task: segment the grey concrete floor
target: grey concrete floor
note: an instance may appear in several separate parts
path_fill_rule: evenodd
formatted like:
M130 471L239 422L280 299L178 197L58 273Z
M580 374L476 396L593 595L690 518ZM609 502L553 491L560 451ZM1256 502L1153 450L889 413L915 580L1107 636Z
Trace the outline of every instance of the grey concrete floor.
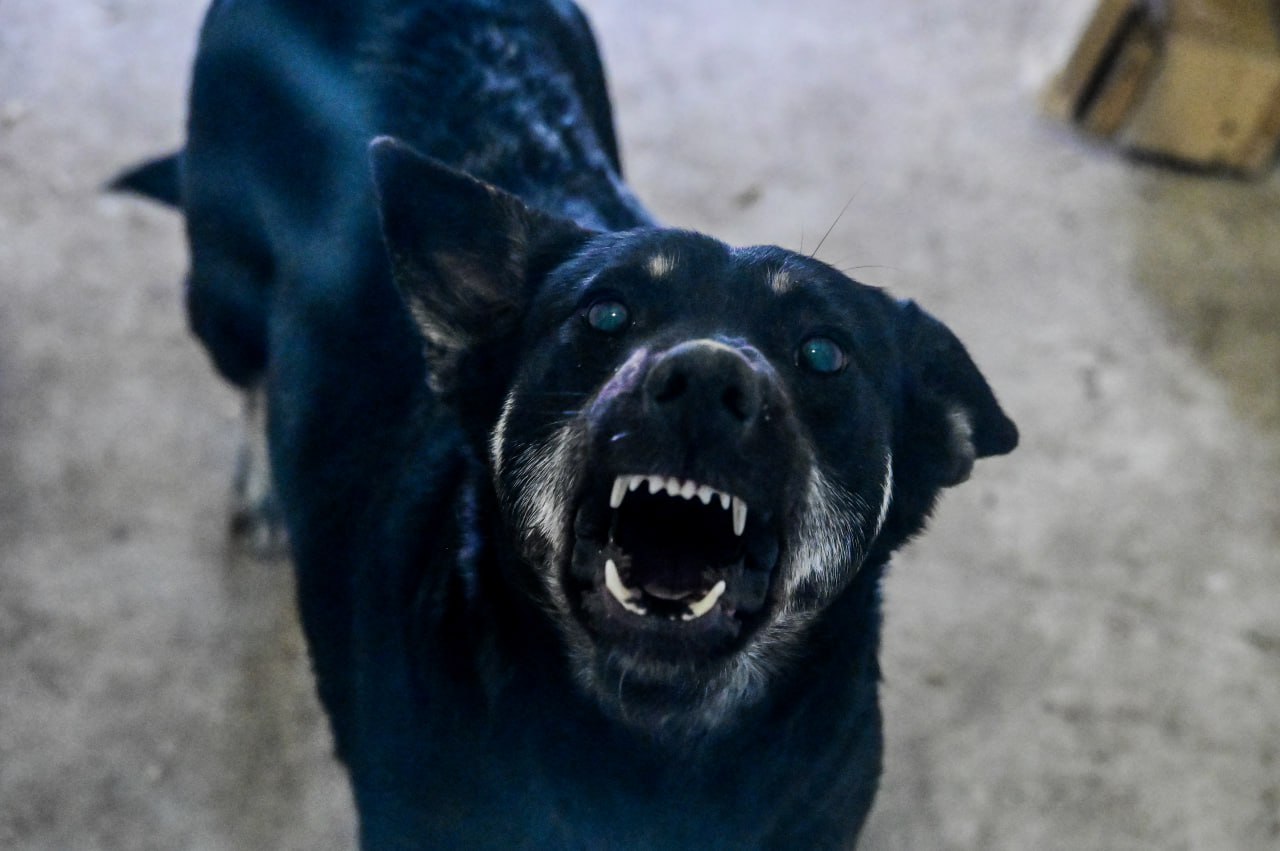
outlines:
M663 218L738 241L813 247L851 195L855 199L819 256L932 308L964 337L1025 434L1018 454L983 464L972 482L945 498L929 534L902 554L887 584L884 699L889 739L885 781L863 849L1268 849L1280 847L1280 220L1280 178L1249 184L1141 166L1037 118L1035 94L1068 50L1091 0L962 2L589 0L610 67L630 179ZM186 258L175 216L97 189L115 168L179 142L185 82L203 0L0 0L0 847L27 849L307 849L351 847L351 804L312 692L286 565L249 559L229 545L225 526L239 407L184 331L179 283Z

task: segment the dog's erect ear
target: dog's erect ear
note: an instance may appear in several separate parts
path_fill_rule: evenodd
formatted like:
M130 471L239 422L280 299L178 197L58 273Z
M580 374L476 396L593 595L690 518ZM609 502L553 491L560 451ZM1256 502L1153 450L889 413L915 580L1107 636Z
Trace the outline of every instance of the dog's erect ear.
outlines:
M126 191L133 192L168 206L178 209L182 208L181 185L182 151L146 161L118 175L108 183L107 189L114 191Z
M976 458L1012 452L1018 442L1018 432L1014 423L1004 414L988 384L961 343L947 327L908 300L900 304L899 338L904 360L906 401L905 426L911 451L919 454L930 478L943 487L954 485L967 480Z
M383 136L371 143L370 154L380 214L393 277L425 339L431 387L441 393L451 390L460 357L477 345L504 337L517 328L531 293L532 279L572 252L591 234L574 224L529 208L516 197L417 153L400 141Z

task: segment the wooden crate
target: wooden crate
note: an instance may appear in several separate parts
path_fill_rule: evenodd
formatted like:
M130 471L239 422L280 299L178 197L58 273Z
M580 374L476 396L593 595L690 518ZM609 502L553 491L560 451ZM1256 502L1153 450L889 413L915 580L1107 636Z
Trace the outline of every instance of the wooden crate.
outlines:
M1171 0L1161 3L1139 0L1101 0L1067 64L1046 90L1042 105L1050 115L1116 141L1127 148L1202 166L1256 174L1271 165L1280 133L1280 38L1270 0Z

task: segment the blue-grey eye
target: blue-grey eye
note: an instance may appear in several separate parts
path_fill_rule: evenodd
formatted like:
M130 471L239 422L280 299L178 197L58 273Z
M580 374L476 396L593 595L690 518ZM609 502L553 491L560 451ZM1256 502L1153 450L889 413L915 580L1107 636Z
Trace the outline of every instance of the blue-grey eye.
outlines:
M834 341L829 338L821 336L816 336L808 339L800 346L797 356L799 364L810 371L821 374L833 374L842 370L847 362L847 358L842 348Z
M591 305L587 312L587 320L592 327L605 333L616 333L626 328L629 323L629 313L625 305L619 301L611 299L603 299Z

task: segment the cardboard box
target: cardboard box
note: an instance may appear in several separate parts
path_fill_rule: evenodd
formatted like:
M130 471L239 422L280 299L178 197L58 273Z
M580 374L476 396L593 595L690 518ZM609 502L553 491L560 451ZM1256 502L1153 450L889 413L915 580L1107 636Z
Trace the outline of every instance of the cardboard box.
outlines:
M1170 0L1162 3L1140 0L1101 0L1069 61L1044 94L1043 105L1048 114L1114 140L1129 149L1207 167L1257 174L1271 165L1280 135L1280 37L1270 0Z

